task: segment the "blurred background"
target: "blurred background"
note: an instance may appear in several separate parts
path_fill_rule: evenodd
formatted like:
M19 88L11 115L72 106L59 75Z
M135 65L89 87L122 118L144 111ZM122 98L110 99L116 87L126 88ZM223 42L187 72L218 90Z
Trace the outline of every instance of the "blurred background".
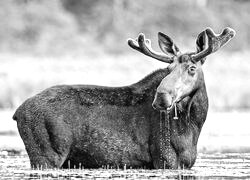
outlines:
M216 33L220 33L224 27L228 26L236 30L237 34L231 42L214 54L209 56L203 66L210 104L208 117L202 131L198 146L199 152L250 152L250 121L250 54L249 50L250 44L250 0L244 0L153 0L29 0L9 0L0 2L0 133L0 149L25 149L17 132L16 123L11 118L16 108L26 99L53 85L62 84L94 84L110 86L122 86L131 84L138 81L148 74L157 69L166 67L167 65L134 51L126 44L129 37L136 38L141 31L145 34L147 38L151 39L153 48L158 51L157 33L160 31L170 36L182 51L196 51L195 41L198 34L207 27L213 28Z

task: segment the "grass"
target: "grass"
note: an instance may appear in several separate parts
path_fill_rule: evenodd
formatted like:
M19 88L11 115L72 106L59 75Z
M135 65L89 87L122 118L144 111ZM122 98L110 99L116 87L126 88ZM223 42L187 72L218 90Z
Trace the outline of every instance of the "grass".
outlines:
M135 179L167 179L171 178L178 179L202 179L206 178L233 179L238 178L245 179L249 178L250 154L242 154L236 153L232 154L226 153L228 154L214 154L212 155L200 154L197 159L195 166L190 170L178 169L180 170L157 170L135 169L113 169L109 168L91 169L42 169L30 169L27 154L15 155L8 155L10 154L2 155L0 153L0 174L1 178L24 179L28 178L37 179L62 179L66 178L71 179Z
M1 88L0 95L0 108L15 108L21 104L27 98L51 86L59 84L93 84L109 86L122 86L131 84L138 81L148 74L157 69L166 67L168 65L136 53L132 55L120 56L112 56L105 54L94 56L72 57L70 56L62 58L25 56L7 54L0 56L0 84ZM209 97L210 109L222 111L237 110L246 110L250 108L250 95L249 91L250 87L250 64L248 60L250 53L246 52L228 54L222 51L208 57L203 67Z

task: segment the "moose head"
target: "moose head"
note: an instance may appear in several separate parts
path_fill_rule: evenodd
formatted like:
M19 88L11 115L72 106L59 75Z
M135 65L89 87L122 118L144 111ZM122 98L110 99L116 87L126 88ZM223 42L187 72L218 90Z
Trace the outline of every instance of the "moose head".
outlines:
M160 48L164 54L156 52L151 48L151 43L149 39L145 39L144 34L140 34L137 40L129 39L128 44L134 49L146 55L154 58L163 62L169 63L168 69L170 73L162 80L156 91L155 97L152 105L154 109L161 110L171 110L175 104L179 102L186 97L189 96L191 97L202 84L204 82L202 68L202 64L205 62L206 56L215 52L220 48L226 44L230 39L234 37L235 33L233 29L227 27L223 30L221 34L215 34L211 28L207 28L198 35L196 42L197 48L197 52L185 53L181 53L179 49L173 42L171 38L164 34L160 32L158 34L158 40Z

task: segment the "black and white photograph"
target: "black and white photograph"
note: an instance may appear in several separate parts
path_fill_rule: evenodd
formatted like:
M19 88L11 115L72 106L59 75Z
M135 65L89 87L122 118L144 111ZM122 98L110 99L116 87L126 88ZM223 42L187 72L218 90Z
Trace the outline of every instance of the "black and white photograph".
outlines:
M45 180L58 179L155 179L199 179L250 179L250 0L244 0L30 0L0 0L0 179L41 179Z

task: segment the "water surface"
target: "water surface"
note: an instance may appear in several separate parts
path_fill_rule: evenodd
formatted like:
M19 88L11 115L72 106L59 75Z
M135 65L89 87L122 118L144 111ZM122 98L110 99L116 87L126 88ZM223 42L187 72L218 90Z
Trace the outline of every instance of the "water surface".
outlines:
M72 179L111 179L109 178L118 179L250 179L250 153L232 153L200 154L199 155L196 162L194 167L190 170L156 170L134 169L99 169L95 170L91 169L69 169L63 170L59 169L39 170L35 170L30 168L29 161L27 154L23 151L22 152L16 151L0 151L0 177L3 179L65 179L63 178Z

